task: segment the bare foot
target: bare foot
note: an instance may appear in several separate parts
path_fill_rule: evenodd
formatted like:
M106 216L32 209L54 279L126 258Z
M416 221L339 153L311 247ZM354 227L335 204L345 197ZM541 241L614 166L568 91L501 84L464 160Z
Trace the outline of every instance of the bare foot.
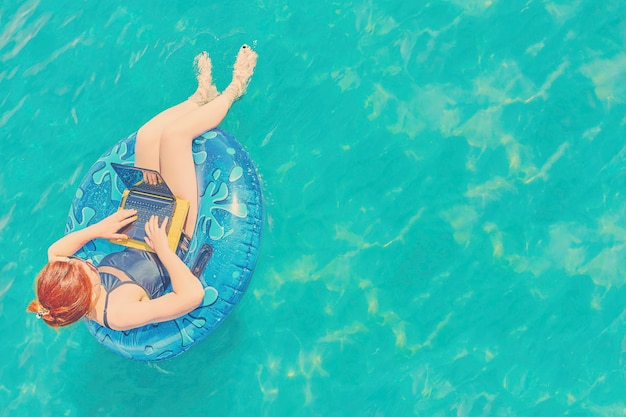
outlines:
M207 52L203 52L195 57L194 64L197 73L198 87L195 93L188 99L199 105L203 105L212 100L220 94L212 81L212 64Z
M224 90L223 94L227 95L233 102L239 98L244 94L250 79L254 71L256 65L258 54L254 52L250 46L244 44L239 51L234 65L233 78L228 87Z

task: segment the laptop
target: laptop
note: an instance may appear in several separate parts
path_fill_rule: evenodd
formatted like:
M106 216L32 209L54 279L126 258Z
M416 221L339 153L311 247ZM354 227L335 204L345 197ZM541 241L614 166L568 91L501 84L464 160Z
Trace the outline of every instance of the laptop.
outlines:
M161 222L164 218L168 217L167 233L169 245L172 251L176 251L182 232L189 208L189 202L175 197L163 179L159 172L153 170L115 163L111 163L111 165L126 188L123 193L118 211L124 209L137 209L137 220L118 231L128 236L126 240L111 239L110 242L151 252L155 252L144 242L145 232L145 225L152 215L158 216Z

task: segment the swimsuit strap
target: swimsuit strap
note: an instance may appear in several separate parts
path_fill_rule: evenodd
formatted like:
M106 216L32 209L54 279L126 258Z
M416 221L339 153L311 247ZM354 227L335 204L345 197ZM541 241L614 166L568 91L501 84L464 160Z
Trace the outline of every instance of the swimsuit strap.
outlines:
M111 329L111 328L108 323L107 312L108 306L109 296L113 290L118 288L120 286L127 284L133 284L138 285L132 281L122 281L112 290L106 293L105 304L103 314L103 323L106 328Z

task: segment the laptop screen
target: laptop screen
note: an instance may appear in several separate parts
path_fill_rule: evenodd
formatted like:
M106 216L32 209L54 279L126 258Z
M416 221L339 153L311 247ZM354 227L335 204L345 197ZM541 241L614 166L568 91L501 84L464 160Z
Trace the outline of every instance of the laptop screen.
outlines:
M126 188L141 191L152 194L169 197L174 197L171 191L160 174L156 171L127 165L123 165L115 163L111 163L111 165Z

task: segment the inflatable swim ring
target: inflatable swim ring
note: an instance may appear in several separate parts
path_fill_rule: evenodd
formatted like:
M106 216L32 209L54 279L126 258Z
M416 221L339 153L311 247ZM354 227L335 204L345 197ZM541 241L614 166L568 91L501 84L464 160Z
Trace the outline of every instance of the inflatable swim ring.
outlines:
M155 361L171 358L182 353L209 334L229 315L241 298L248 285L256 262L262 229L262 199L260 183L255 168L247 153L231 134L221 129L213 129L194 139L192 147L199 191L199 209L195 232L183 261L191 268L199 261L208 261L200 276L206 295L202 304L189 314L174 320L145 326L127 331L117 331L106 328L88 319L83 320L91 333L105 347L126 358L142 361ZM103 219L117 210L124 187L111 167L111 163L132 165L134 160L135 133L120 141L97 160L80 183L70 209L65 232L69 233L86 227ZM92 259L96 265L109 253L121 251L123 247L102 239L96 239L83 247L76 255Z

